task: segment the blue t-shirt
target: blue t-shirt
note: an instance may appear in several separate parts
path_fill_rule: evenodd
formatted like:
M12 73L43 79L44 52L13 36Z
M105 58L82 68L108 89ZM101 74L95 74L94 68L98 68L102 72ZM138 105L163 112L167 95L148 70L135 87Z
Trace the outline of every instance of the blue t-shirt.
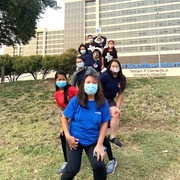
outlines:
M111 119L110 118L109 106L107 102L102 106L98 109L97 109L95 100L93 101L87 101L88 109L83 107L79 105L77 96L76 96L71 99L71 100L66 108L63 113L67 118L71 119L69 126L69 129L70 135L74 137L79 139L79 143L84 146L87 146L92 144L97 141L98 141L100 130L101 124Z
M85 63L85 66L92 66L93 68L94 59L93 58L93 54L91 52L87 52L86 54L80 56L80 58L82 58Z
M102 73L99 75L99 79L103 87L103 92L104 96L108 99L114 99L116 96L117 92L121 91L120 90L120 88L121 86L119 77L116 78L112 76L109 72L104 72L106 73ZM125 86L126 88L126 77L124 80Z

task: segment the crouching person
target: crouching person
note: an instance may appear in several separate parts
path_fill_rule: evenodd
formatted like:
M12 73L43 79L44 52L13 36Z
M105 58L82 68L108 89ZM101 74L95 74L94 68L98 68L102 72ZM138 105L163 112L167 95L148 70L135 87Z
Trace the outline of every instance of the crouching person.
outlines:
M61 119L64 132L67 140L66 149L67 154L68 164L66 168L61 177L61 180L69 180L73 179L80 170L82 153L83 149L84 149L89 159L93 171L93 175L95 180L106 180L107 176L105 164L103 158L104 160L105 153L103 147L103 143L107 129L108 124L108 120L110 120L109 106L106 100L103 95L103 91L100 82L96 76L88 74L83 80L79 88L78 95L72 98L72 99L66 108L63 113L62 119ZM68 119L71 119L70 123L68 128Z

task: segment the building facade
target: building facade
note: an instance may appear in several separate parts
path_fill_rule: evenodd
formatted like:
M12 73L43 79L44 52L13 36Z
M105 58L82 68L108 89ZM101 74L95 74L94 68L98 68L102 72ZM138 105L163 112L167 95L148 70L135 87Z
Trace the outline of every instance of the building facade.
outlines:
M128 64L153 63L158 63L159 59L162 63L167 62L180 62L180 0L65 0L65 17L64 30L57 30L37 29L36 37L31 40L28 45L11 48L5 48L5 53L12 55L22 55L26 56L39 54L44 55L60 54L64 51L70 48L78 49L79 45L86 42L87 36L90 34L94 36L96 35L96 28L101 28L101 34L107 37L107 41L111 39L115 41L115 46L117 50L119 59L126 69Z
M108 40L113 39L115 42L115 46L118 52L118 57L122 63L135 63L149 62L154 63L158 62L160 53L161 62L179 62L180 56L180 0L72 0L65 0L65 5L66 9L65 16L65 33L71 34L69 43L75 40L76 44L73 48L78 48L78 45L85 42L85 40L89 34L96 36L96 28L101 28L102 35L107 37ZM70 20L76 19L80 20L81 24L75 21L75 23L71 23L66 26L66 23L69 23L69 15L72 10L73 16ZM81 18L77 17L81 11ZM83 28L83 17L85 22ZM78 33L77 27L81 29ZM65 43L68 43L65 36ZM79 4L78 9L75 6ZM81 38L77 37L81 34Z
M64 29L48 30L44 28L43 28L41 29L37 29L36 32L36 37L31 39L29 43L26 45L21 45L23 46L18 45L13 48L14 47L5 47L4 52L4 54L8 54L12 56L17 55L27 56L34 55L44 55L42 56L49 55L53 55L60 54L64 52Z

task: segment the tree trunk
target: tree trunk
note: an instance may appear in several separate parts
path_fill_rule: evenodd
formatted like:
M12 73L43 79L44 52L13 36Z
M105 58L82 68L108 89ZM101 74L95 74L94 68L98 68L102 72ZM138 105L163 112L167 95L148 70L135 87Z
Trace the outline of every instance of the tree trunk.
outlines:
M2 66L1 69L1 82L2 84L5 83L5 75L4 66Z

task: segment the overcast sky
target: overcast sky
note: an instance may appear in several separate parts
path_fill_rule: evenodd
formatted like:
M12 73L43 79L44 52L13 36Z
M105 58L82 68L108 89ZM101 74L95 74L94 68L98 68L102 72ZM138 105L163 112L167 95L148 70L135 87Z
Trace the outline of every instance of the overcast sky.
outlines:
M62 8L57 10L56 10L49 8L47 8L45 14L42 15L42 20L41 18L39 22L37 22L37 28L41 28L54 29L63 29L64 27L64 0L57 0L58 5ZM0 50L0 55L3 54L4 54L4 50L2 47Z

